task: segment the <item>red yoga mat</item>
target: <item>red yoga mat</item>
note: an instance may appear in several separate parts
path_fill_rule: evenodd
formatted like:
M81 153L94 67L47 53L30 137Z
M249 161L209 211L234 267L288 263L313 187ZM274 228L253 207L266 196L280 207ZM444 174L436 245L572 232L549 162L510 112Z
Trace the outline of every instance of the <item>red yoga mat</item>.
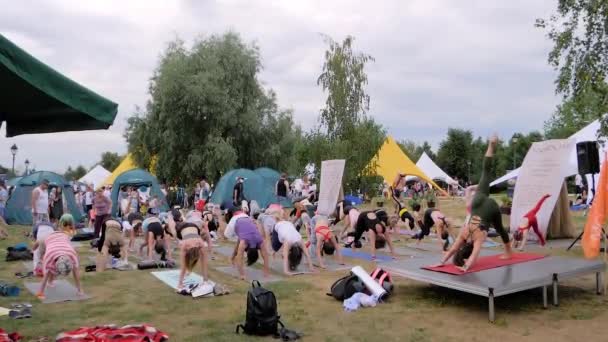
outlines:
M459 275L476 272L489 269L510 265L541 259L547 255L545 255L530 253L514 253L511 259L500 259L501 254L482 257L478 258L476 263L470 269L465 272L461 270L453 264L447 264L443 266L434 267L428 266L422 268L427 270L451 274L454 275Z

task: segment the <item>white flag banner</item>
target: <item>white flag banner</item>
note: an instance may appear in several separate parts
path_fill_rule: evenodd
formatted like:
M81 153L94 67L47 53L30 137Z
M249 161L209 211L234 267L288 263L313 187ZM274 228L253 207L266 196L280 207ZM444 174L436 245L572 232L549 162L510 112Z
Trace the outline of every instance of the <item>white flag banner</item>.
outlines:
M540 232L546 237L547 227L556 202L558 198L565 178L571 175L570 153L574 147L576 140L568 139L557 139L539 142L535 142L530 148L523 162L516 182L510 219L510 225L511 231L515 231L519 226L524 216L537 205L543 196L550 195L536 215ZM535 234L531 233L528 238L536 239Z
M319 198L317 212L322 215L330 215L335 209L341 189L343 174L345 166L345 160L328 160L322 162Z

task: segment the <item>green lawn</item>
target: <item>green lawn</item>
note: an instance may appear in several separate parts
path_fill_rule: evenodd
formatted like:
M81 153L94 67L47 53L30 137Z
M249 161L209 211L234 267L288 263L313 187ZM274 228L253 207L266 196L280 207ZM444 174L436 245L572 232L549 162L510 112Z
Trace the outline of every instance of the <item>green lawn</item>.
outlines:
M608 302L605 296L595 296L593 276L569 282L562 286L560 307L542 310L539 290L533 290L497 299L497 322L491 325L487 320L487 304L484 298L396 278L396 293L387 303L352 313L344 313L340 303L325 295L329 287L342 273L323 272L317 275L300 276L266 286L274 291L279 301L279 311L286 326L304 333L307 341L516 341L575 341L601 337L604 320L608 317L604 308ZM10 303L27 301L34 304L33 318L25 320L13 320L7 317L0 318L0 327L12 332L17 331L28 339L43 336L55 337L59 332L74 329L81 326L114 323L119 325L146 322L168 333L173 341L209 341L262 340L258 338L238 337L234 334L236 324L243 322L248 283L237 280L211 269L212 280L226 284L234 291L230 295L196 300L176 294L146 271L83 273L84 290L95 297L87 301L53 304L41 304L23 288L20 298L0 298L0 306L8 307ZM21 262L1 263L0 279L22 285L23 280L17 279L13 273L24 270ZM463 220L465 204L460 200L441 200L441 208L451 218ZM4 260L6 246L25 240L22 233L30 228L10 226L10 239L0 242L1 256ZM218 257L211 265L229 265L227 258ZM550 253L580 255L580 249L568 253L551 248ZM576 224L581 228L585 218L576 217ZM371 271L371 263L358 262L362 266ZM81 248L81 256L92 254L85 248ZM400 237L397 244L404 244L405 237ZM81 257L83 265L89 261Z

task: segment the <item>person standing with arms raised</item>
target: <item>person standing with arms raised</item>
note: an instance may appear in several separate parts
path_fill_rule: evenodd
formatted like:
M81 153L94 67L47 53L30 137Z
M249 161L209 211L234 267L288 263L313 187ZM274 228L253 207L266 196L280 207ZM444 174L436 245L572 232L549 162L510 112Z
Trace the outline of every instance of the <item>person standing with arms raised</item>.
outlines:
M49 193L48 195L49 180L43 179L39 186L35 188L32 192L32 197L31 204L33 219L33 224L40 222L46 222L50 221L49 214Z

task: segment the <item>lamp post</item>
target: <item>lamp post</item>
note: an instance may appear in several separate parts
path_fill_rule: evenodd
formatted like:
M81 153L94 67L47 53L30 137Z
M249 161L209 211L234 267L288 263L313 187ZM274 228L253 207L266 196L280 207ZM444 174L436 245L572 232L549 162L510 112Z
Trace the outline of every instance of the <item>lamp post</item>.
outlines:
M518 139L517 137L513 137L512 139L513 149L513 170L517 169L516 168L516 154L515 143L517 143Z
M15 173L15 157L18 151L18 148L16 144L13 144L10 150L12 154L12 170L13 176Z
M28 159L26 159L25 162L26 169L25 172L25 176L29 175L28 174L29 168L30 163Z

